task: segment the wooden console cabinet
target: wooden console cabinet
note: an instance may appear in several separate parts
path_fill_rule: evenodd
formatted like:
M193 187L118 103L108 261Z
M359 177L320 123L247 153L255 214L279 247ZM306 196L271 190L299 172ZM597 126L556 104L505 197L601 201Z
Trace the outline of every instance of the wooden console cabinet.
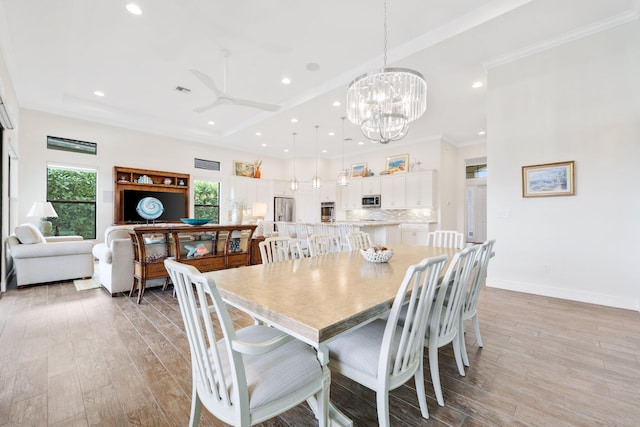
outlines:
M256 225L236 225L230 226L208 225L198 226L176 225L166 226L142 226L131 229L130 236L132 241L134 257L134 278L130 296L138 289L138 304L142 301L146 280L160 278L165 278L165 287L168 280L168 273L164 267L164 260L169 257L174 258L179 262L192 265L202 272L251 265L251 244Z

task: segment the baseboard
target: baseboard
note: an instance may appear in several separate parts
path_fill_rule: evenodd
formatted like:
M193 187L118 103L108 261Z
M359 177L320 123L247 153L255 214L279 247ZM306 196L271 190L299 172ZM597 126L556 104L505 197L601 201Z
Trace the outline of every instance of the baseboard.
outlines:
M486 286L490 287L556 298L587 303L636 311L640 311L640 300L637 298L626 298L604 294L573 289L559 288L531 283L512 281L500 279L493 279L487 278Z

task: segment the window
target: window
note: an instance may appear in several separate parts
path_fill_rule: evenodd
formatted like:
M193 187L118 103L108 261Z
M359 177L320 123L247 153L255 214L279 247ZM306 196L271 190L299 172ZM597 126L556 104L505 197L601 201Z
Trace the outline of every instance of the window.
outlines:
M194 218L212 218L212 223L219 224L219 183L213 182L194 180Z
M466 178L468 179L479 178L486 178L487 176L487 165L485 164L480 164L482 165L478 165L466 166Z
M97 174L95 170L51 165L47 169L47 201L51 202L58 216L51 221L56 235L79 235L86 239L95 239L96 235L96 186Z

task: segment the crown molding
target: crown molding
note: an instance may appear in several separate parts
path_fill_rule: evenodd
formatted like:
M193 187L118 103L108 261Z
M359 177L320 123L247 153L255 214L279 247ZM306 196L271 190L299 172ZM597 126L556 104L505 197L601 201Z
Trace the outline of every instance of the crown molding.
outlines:
M584 26L553 39L534 44L524 48L513 51L505 55L483 62L481 65L487 70L539 53L576 40L632 22L636 20L640 17L638 10L631 10L624 13Z

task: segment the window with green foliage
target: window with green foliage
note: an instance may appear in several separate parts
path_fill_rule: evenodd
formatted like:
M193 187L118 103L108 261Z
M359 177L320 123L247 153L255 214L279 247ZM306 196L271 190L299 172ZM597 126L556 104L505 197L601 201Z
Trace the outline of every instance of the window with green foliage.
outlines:
M219 183L215 182L202 181L194 180L194 218L212 218L211 223L219 224Z
M96 239L96 186L97 174L95 170L84 169L55 166L47 166L47 201L51 202L55 209L58 217L51 220L54 229L57 235L79 235L87 239Z

